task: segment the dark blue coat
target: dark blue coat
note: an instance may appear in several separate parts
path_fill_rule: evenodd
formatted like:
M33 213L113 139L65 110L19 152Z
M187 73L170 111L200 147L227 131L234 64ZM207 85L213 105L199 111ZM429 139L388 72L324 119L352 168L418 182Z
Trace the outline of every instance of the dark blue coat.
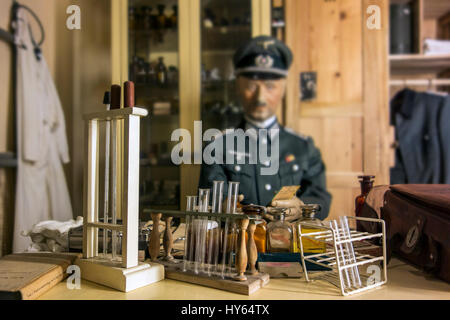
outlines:
M450 97L436 94L414 91L406 89L397 94L391 101L391 122L395 127L395 132L397 144L395 167L391 169L391 184L450 184Z

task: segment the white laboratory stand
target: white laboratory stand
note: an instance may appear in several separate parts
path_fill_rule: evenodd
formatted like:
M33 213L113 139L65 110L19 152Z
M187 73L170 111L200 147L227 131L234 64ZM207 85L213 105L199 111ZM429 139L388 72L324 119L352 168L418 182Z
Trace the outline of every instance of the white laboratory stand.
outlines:
M139 263L138 257L139 207L139 161L140 139L140 118L148 115L147 109L133 107L100 112L83 116L86 123L86 157L84 169L84 190L83 257L75 263L81 268L81 278L127 292L164 279L164 267L156 263ZM111 138L111 160L112 164L110 198L112 217L121 217L120 225L113 218L112 222L99 220L99 140L100 134L99 123L103 121L110 121L112 133ZM109 230L113 234L117 235L121 234L121 253L115 253L111 255L99 254L98 245L98 229ZM119 126L123 130L116 130ZM123 131L123 135L117 134Z

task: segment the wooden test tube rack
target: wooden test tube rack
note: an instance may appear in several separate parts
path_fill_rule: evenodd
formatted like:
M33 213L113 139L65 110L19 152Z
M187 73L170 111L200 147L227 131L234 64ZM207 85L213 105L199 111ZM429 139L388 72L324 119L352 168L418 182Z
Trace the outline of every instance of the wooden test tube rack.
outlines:
M257 258L257 248L254 242L253 232L254 232L255 221L262 219L261 216L240 214L207 213L166 210L144 209L144 214L147 218L149 214L154 224L153 230L158 230L151 234L148 245L148 249L151 260L165 265L165 278L182 281L215 288L236 293L250 295L269 283L269 275L264 273L258 273L255 267ZM163 247L164 249L162 255L160 250L161 244L161 236L158 229L159 224L161 220L170 221L174 218L184 218L189 215L192 220L206 217L212 220L223 222L227 220L231 223L235 222L238 227L238 234L236 251L235 266L236 272L234 276L223 278L217 275L204 273L195 273L191 270L183 271L183 265L182 261L176 259L170 254L173 246L173 238L168 235L168 228L167 224L164 233ZM246 232L248 233L248 242L245 236Z

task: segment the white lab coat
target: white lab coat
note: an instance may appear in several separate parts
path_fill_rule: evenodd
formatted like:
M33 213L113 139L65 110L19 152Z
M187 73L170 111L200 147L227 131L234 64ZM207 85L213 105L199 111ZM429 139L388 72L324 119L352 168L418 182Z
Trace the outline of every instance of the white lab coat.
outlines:
M43 55L40 61L36 59L28 28L28 23L25 10L20 10L16 36L15 40L18 45L17 70L17 146L18 166L16 192L13 246L13 252L21 252L27 249L31 242L30 238L22 235L40 221L49 220L66 221L73 218L72 208L62 164L69 162L69 157L64 116L60 100ZM27 49L21 48L22 43Z

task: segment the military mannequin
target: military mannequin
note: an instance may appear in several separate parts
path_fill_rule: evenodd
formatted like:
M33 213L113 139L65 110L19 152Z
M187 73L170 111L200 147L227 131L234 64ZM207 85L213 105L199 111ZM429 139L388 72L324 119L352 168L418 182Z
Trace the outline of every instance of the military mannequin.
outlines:
M291 50L283 43L274 38L266 36L260 36L252 39L236 51L233 60L235 70L238 92L244 111L244 118L238 128L244 131L251 129L257 134L250 135L250 146L253 142L259 147L266 146L268 150L276 142L278 146L278 171L271 174L261 174L261 169L270 166L270 161L242 164L242 158L248 156L249 146L242 152L227 149L223 142L223 154L233 153L236 159L233 163L225 163L202 164L199 186L203 188L211 188L213 181L236 181L240 182L239 194L243 204L255 204L269 207L269 215L265 217L271 221L270 207L281 207L288 208L286 220L291 221L299 218L301 211L300 206L304 204L318 204L322 207L317 217L323 220L328 216L331 200L331 196L326 189L325 167L320 152L315 146L311 138L296 133L280 125L276 117L276 110L281 107L285 93L288 71L293 59ZM277 203L271 200L282 187L294 185L302 186L293 199ZM215 139L213 143L227 138L227 132ZM263 130L268 133L267 138L257 135Z

